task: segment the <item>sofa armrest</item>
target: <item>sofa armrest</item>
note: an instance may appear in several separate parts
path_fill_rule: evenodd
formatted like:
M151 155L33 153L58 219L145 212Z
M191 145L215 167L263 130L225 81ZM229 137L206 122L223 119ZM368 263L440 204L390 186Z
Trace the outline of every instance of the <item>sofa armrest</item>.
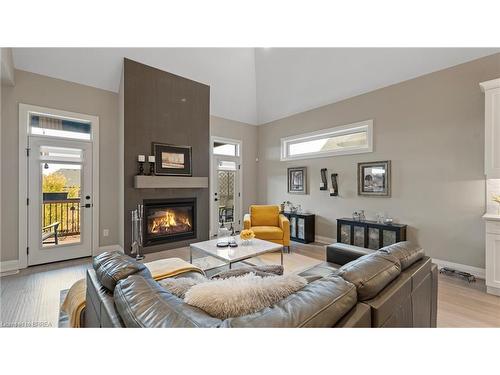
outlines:
M251 227L251 215L249 214L245 214L244 217L244 229L250 229Z
M362 256L375 252L375 250L365 248L347 244L337 242L326 246L327 254L327 261L342 266L348 263L357 259Z
M279 226L283 232L283 246L289 246L290 244L290 223L288 219L285 215L281 214L279 214Z

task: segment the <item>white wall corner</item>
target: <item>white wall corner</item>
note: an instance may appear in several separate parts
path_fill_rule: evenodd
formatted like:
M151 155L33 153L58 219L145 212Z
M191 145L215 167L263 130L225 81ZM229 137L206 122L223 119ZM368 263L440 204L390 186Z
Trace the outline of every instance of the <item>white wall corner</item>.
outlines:
M118 252L124 253L123 247L122 246L118 244L114 244L114 245L101 246L95 250L94 249L93 256L101 255L99 254L101 254L105 252L120 251Z
M8 272L11 273L14 271L15 274L19 269L19 261L17 260L11 260L9 261L4 261L0 262L0 273Z
M11 86L15 86L15 69L14 65L12 52L12 48L1 48L1 61L0 65L1 71L1 84Z
M476 277L481 279L485 279L485 269L472 266L466 265L461 264L433 258L432 262L436 264L438 267L440 269L444 267L450 268L458 271L470 273Z
M119 89L118 106L118 121L119 119L118 128L118 178L119 182L118 187L118 192L117 196L118 200L118 213L117 217L118 221L118 243L122 249L124 246L124 214L125 216L124 207L124 94L125 96L124 87L124 78L125 80L124 71L125 67L122 61L122 71Z

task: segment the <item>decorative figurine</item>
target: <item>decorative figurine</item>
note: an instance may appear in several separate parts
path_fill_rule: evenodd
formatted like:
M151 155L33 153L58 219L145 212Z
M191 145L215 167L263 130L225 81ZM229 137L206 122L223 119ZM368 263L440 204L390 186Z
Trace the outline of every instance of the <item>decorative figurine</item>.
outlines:
M145 155L138 155L139 170L138 175L144 175L144 169Z
M338 187L337 178L338 174L336 173L332 173L331 176L332 183L332 187L330 190L330 196L338 196Z
M321 176L322 182L320 184L320 190L327 190L328 188L326 173L327 169L326 168L322 168L320 172L321 172Z
M154 155L150 155L149 157L148 155L149 169L149 175L152 176L154 175L155 157Z

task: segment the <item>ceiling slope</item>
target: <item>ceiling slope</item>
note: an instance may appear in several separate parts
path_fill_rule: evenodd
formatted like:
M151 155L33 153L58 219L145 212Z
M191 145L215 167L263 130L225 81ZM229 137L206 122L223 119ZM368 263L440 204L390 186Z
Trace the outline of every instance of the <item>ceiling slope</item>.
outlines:
M262 124L378 89L387 86L488 55L500 52L497 48L254 48L13 48L15 68L117 92L124 57L204 83L211 86L211 113L216 116L252 124Z

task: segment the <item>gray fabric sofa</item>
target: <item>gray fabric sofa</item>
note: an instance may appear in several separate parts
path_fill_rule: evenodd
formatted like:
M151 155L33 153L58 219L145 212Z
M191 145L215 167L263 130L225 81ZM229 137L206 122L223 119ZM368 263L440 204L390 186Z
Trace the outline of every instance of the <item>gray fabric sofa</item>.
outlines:
M301 274L310 282L302 289L272 306L252 314L223 320L216 319L202 310L189 305L163 288L158 282L154 281L146 268L123 254L107 253L95 258L93 266L87 273L87 304L84 314L84 327L389 327L435 327L437 310L437 268L420 248L408 242L403 242L363 255L355 249L348 259L354 259L344 264L334 263L327 253L327 261ZM188 272L176 277L204 277L197 272Z

